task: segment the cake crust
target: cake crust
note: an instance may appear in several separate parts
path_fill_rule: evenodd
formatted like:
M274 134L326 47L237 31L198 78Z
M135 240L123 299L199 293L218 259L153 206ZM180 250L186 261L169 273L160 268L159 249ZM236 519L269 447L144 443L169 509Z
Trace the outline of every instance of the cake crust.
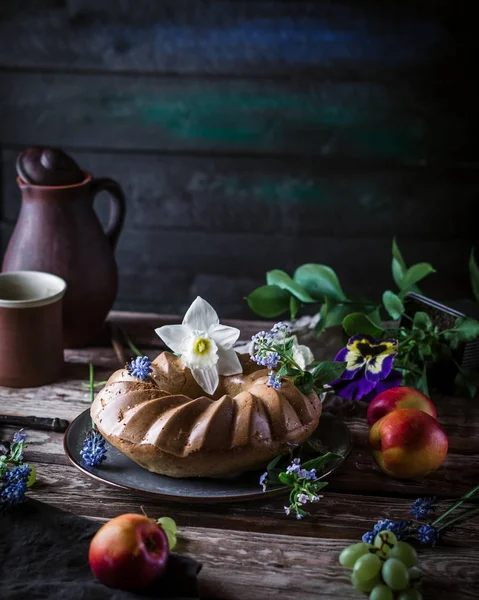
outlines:
M268 372L251 361L248 355L239 355L243 370L240 375L220 376L219 387L213 396L207 396L194 380L190 370L184 366L180 357L164 351L152 363L152 374L147 380L140 380L130 375L126 369L117 370L96 397L91 408L92 419L102 434L110 443L143 467L153 472L174 477L211 477L226 476L264 467L272 458L288 449L288 444L302 444L317 427L321 412L321 403L315 393L305 396L289 380L284 379L280 390L275 390L267 385Z

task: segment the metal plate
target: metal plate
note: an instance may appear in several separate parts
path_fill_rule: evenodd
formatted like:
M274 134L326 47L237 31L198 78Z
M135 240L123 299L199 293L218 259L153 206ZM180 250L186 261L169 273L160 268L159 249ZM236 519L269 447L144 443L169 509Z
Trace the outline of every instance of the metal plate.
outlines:
M142 468L107 442L108 458L98 468L86 466L80 454L84 438L91 426L89 410L86 410L72 422L65 434L64 441L64 451L75 466L88 475L107 484L138 493L151 495L168 500L188 502L208 502L252 500L281 493L288 489L283 486L270 489L263 493L258 481L261 471L248 473L229 479L188 478L180 479L159 475ZM319 425L312 437L319 439L324 447L328 450L346 457L351 449L352 441L349 429L340 419L324 411ZM321 478L325 478L339 467L343 460L339 460L329 462Z

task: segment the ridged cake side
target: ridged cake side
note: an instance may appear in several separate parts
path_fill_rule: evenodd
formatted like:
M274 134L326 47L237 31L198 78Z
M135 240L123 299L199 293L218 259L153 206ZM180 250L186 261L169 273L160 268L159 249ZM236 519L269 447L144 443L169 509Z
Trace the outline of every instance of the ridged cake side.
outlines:
M280 390L267 387L267 370L259 369L245 357L241 358L244 370L243 374L222 378L214 398L206 397L180 359L165 351L152 363L153 373L149 379L141 381L130 376L126 370L120 370L113 374L92 405L92 418L100 431L110 442L145 467L154 471L180 477L225 474L232 468L246 470L262 463L285 449L288 443L303 443L316 428L321 411L321 404L315 393L306 397L288 381L284 381Z

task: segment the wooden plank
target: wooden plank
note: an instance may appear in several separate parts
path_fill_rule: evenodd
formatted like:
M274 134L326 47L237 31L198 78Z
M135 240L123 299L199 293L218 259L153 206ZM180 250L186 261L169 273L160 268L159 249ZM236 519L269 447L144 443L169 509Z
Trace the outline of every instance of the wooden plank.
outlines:
M330 265L337 273L347 294L360 294L378 301L384 290L394 287L390 273L391 237L364 238L360 237L342 239L335 236L321 237L248 234L218 233L165 230L128 229L121 236L116 254L120 277L120 293L116 307L124 309L184 312L199 293L214 305L220 314L237 318L254 316L244 299L256 286L264 284L266 271L279 267L292 274L299 265L310 261ZM477 246L477 238L443 241L400 238L399 242L409 265L422 261L430 261L438 271L421 286L425 294L438 300L451 301L471 296L467 264L471 247ZM3 229L5 246L14 227L4 224ZM171 283L179 287L175 290L170 288Z
M418 89L411 82L403 81L389 84L344 82L281 81L250 79L222 80L167 77L84 75L3 71L1 75L0 98L0 125L5 145L31 145L46 140L53 145L88 148L128 150L135 149L187 152L217 152L263 154L311 155L332 157L398 159L410 161L461 160L477 160L477 149L473 142L476 124L465 117L475 105L475 96L457 89ZM456 105L458 94L461 98L460 106Z
M336 559L343 546L343 542L318 539L310 540L279 536L223 532L211 530L194 532L190 529L187 533L185 548L192 556L202 560L205 566L200 578L203 583L202 592L210 598L244 600L257 598L273 600L286 591L288 600L316 600L318 596L326 598L357 599L360 594L349 584L350 571L341 567ZM477 549L465 548L453 551L437 548L420 553L420 567L423 574L424 598L428 600L447 598L459 600L476 599L479 587L473 564L479 557Z
M127 511L140 512L139 502L150 516L171 515L177 520L179 527L178 552L192 556L204 564L200 577L202 594L210 598L249 600L254 597L276 598L279 590L288 590L288 598L299 600L317 598L318 590L327 598L357 598L357 593L349 582L349 572L339 566L337 558L342 548L358 539L357 523L363 522L363 508L376 500L357 496L349 506L350 514L339 515L336 507L342 503L341 497L332 497L321 506L321 512L300 523L283 515L277 519L282 521L269 524L270 533L265 533L263 529L270 519L270 506L258 506L252 519L247 504L230 507L216 506L214 511L197 507L184 509L178 505L152 503L138 499L138 504L130 495L126 500L121 492L110 493L94 483L88 484L89 490L82 489L81 481L84 476L70 472L72 468L63 468L63 473L48 466L43 483L29 492L31 496L59 507L88 516L110 518ZM424 579L425 598L440 598L439 590L445 590L448 598L467 599L476 597L477 581L472 566L479 557L476 547L477 534L472 523L472 532L458 529L452 536L458 535L458 540L462 547L443 547L420 551L420 564ZM388 500L378 499L375 508L380 510ZM198 513L204 511L201 519ZM349 526L355 520L353 528Z
M293 600L316 600L319 594L325 598L358 599L358 592L349 584L350 571L340 567L336 559L342 547L342 543L319 540L309 540L245 534L227 534L208 531L208 540L203 540L201 530L194 543L188 535L187 551L196 557L204 557L205 569L200 579L205 582L201 590L208 593L208 597L222 599L249 600L253 597L265 599L274 599L287 590L287 598ZM477 598L478 584L472 565L479 552L470 548L455 551L436 549L421 553L420 567L424 577L425 600L440 598L470 599Z
M236 531L254 531L262 533L279 533L290 536L335 539L360 539L363 533L372 529L379 519L409 520L412 498L393 498L379 489L377 495L338 492L332 488L333 475L320 503L307 507L310 514L304 522L300 523L293 517L288 517L284 511L287 494L255 501L208 504L168 501L111 487L87 476L76 469L59 455L61 444L57 444L57 453L61 461L56 463L42 461L33 448L28 446L27 458L36 467L38 478L37 483L29 492L28 496L84 516L110 518L128 512L140 512L142 507L151 517L171 516L177 521L179 528L196 526ZM460 523L452 530L444 534L442 541L443 545L458 547L473 544L479 540L479 522L473 519L465 523ZM439 504L441 512L451 505L450 501Z
M248 310L241 299L263 282L265 270L278 267L293 270L299 264L310 261L329 262L353 291L377 295L390 285L390 238L397 235L409 262L430 260L439 272L427 281L426 288L431 295L447 299L470 295L467 266L470 247L477 245L477 234L473 219L469 219L479 186L479 171L475 169L384 169L365 172L353 167L328 172L328 164L317 160L301 161L270 159L168 157L75 152L74 156L83 167L99 175L109 175L120 181L128 198L127 230L121 238L119 251L120 289L117 307L181 312L197 294L210 299L226 317L248 316ZM3 218L13 222L18 215L20 196L15 180L15 152L5 150L3 170ZM98 203L104 222L108 204L101 198ZM4 248L12 227L4 226ZM374 280L369 276L373 268L376 276Z
M70 0L66 3L49 3L49 7L11 7L0 23L0 64L10 67L153 72L236 74L306 74L313 77L326 70L334 77L388 76L404 72L410 77L418 73L435 75L439 67L458 61L457 48L474 44L473 29L464 18L456 26L451 17L451 8L444 8L436 1L432 7L404 3L400 5L345 2L237 2L231 1L186 3L175 0L158 3L132 1L113 4L96 0ZM455 69L448 70L454 77Z
M147 285L154 285L154 273L165 268L220 275L261 279L269 269L281 268L292 274L301 263L316 262L329 265L336 270L347 294L357 293L376 298L393 283L390 273L391 249L391 236L364 238L360 236L346 239L331 237L273 235L194 232L154 230L128 230L121 236L117 254L121 274L124 266L131 264L131 256L135 257L134 268L138 273L147 268L152 275ZM474 239L443 241L408 239L400 238L399 242L409 265L421 261L431 261L438 273L428 278L422 287L427 294L435 298L450 299L470 296L467 266L471 246L477 245ZM223 315L223 305L217 302L218 297L213 289L208 298ZM241 304L242 298L230 298L229 304ZM136 286L133 294L142 296L143 292L140 286ZM185 303L194 299L192 293Z
M406 168L368 168L364 165L332 165L320 159L299 160L273 159L186 157L151 155L73 152L72 156L86 170L98 176L108 175L121 183L128 200L128 227L135 228L195 231L297 235L329 235L333 226L345 238L360 233L364 236L401 236L438 239L477 237L474 220L468 218L476 201L479 188L479 169L469 168L448 169ZM13 221L17 218L20 205L20 194L16 181L15 163L17 151L3 150L3 219ZM98 203L104 222L107 212L107 203L101 197Z

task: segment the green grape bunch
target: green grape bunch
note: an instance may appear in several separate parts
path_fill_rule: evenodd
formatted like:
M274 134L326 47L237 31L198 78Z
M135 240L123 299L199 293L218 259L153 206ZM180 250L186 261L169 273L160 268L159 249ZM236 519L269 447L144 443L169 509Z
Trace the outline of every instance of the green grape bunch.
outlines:
M362 542L351 545L343 549L339 557L339 561L342 566L352 569L351 582L359 591L369 594L369 600L422 600L422 595L418 588L420 583L420 573L417 567L418 561L416 550L406 542L399 541L393 531L383 530L376 535L373 544Z

